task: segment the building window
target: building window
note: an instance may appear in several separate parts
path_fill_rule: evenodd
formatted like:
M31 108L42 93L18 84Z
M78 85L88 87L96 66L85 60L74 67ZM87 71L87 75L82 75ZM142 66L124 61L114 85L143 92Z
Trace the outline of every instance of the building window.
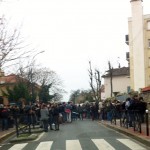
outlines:
M130 93L131 91L131 87L129 86L127 86L127 93Z
M147 24L147 29L150 30L150 21L148 21Z
M148 48L150 48L150 39L148 39Z

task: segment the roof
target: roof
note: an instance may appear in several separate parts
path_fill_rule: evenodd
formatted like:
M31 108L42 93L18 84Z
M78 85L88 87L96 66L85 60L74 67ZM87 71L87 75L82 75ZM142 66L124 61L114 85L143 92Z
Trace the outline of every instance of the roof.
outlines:
M4 86L7 85L11 85L16 83L20 80L24 81L25 82L29 82L27 79L20 77L19 76L14 74L11 74L6 76L0 77L0 83L1 87L3 84ZM36 83L34 83L34 86L39 89L40 89L40 85L39 85Z
M113 68L112 71L112 76L129 76L130 74L129 67L123 67L121 68ZM105 72L108 72L106 74L102 76L103 78L110 77L110 71L109 70Z
M149 92L150 90L150 86L148 87L142 88L141 91L144 92Z

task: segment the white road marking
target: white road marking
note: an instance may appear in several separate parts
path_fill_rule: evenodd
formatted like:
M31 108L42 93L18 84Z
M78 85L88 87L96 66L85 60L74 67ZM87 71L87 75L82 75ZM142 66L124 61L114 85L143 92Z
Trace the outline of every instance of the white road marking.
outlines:
M92 139L93 143L96 145L99 150L115 150L108 142L103 139Z
M36 149L37 150L50 150L51 147L53 143L53 141L48 141L46 142L40 142L40 143Z
M40 134L36 140L33 141L38 141L45 133L44 132Z
M79 140L66 140L66 150L82 150Z
M29 143L24 143L20 144L16 144L9 149L10 150L21 150Z
M147 150L145 148L134 142L129 139L116 139L125 145L126 146L133 150Z

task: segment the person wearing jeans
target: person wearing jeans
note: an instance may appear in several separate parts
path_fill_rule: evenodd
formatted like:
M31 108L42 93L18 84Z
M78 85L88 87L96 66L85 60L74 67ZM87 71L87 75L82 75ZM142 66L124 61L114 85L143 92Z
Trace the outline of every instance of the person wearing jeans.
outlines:
M8 130L8 122L9 112L6 106L5 105L1 112L2 122L2 130Z
M71 122L72 121L71 118L71 113L72 107L70 102L68 102L67 106L66 104L65 110L67 117L67 122Z

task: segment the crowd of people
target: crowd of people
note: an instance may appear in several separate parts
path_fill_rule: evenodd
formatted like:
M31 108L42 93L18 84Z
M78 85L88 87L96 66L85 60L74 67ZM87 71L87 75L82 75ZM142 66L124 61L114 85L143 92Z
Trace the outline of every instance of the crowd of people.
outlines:
M45 132L48 132L48 128L49 126L51 131L52 130L58 131L59 129L59 125L62 124L66 123L70 123L75 120L84 120L85 118L90 119L93 121L96 120L106 120L111 121L114 111L117 118L122 117L122 112L127 113L128 111L129 118L129 122L130 126L132 126L133 116L133 111L138 110L140 113L142 117L142 121L144 122L144 117L145 111L147 107L147 103L143 101L143 97L138 97L138 95L135 95L131 98L127 98L125 102L121 102L117 100L111 101L92 102L92 103L87 102L82 104L73 104L72 102L68 102L48 103L47 104L38 102L31 105L24 105L21 107L16 106L18 105L6 106L0 105L0 114L1 126L2 130L7 130L15 125L15 118L19 117L20 119L20 123L33 125L33 127L37 124L38 124L43 128Z
M142 122L140 123L144 123L145 121L145 112L148 107L148 103L144 101L143 97L139 97L138 95L133 95L133 97L130 97L126 98L126 101L121 102L117 100L106 102L108 103L103 103L101 102L100 106L99 104L100 116L100 120L106 120L111 121L115 116L115 119L120 119L120 118L124 119L126 117L128 119L128 123L129 127L133 127L133 123L135 119L135 113L136 115L138 114L140 120L138 120Z
M83 118L88 118L88 119L92 118L92 120L96 119L97 118L98 120L98 111L98 107L95 107L95 105L90 105L89 103L81 105L80 104L78 105L74 104L71 102L60 102L58 103L46 103L48 104L42 103L36 103L32 105L24 105L23 107L19 107L16 105L11 105L13 106L7 105L8 106L0 104L0 118L2 130L7 130L15 125L15 118L19 117L18 118L20 119L20 123L26 124L30 124L34 126L37 124L40 124L41 128L42 126L45 132L49 131L48 130L48 127L50 127L50 130L55 130L55 131L59 130L59 124L66 123L70 123L74 120L81 119L79 120L83 120Z

